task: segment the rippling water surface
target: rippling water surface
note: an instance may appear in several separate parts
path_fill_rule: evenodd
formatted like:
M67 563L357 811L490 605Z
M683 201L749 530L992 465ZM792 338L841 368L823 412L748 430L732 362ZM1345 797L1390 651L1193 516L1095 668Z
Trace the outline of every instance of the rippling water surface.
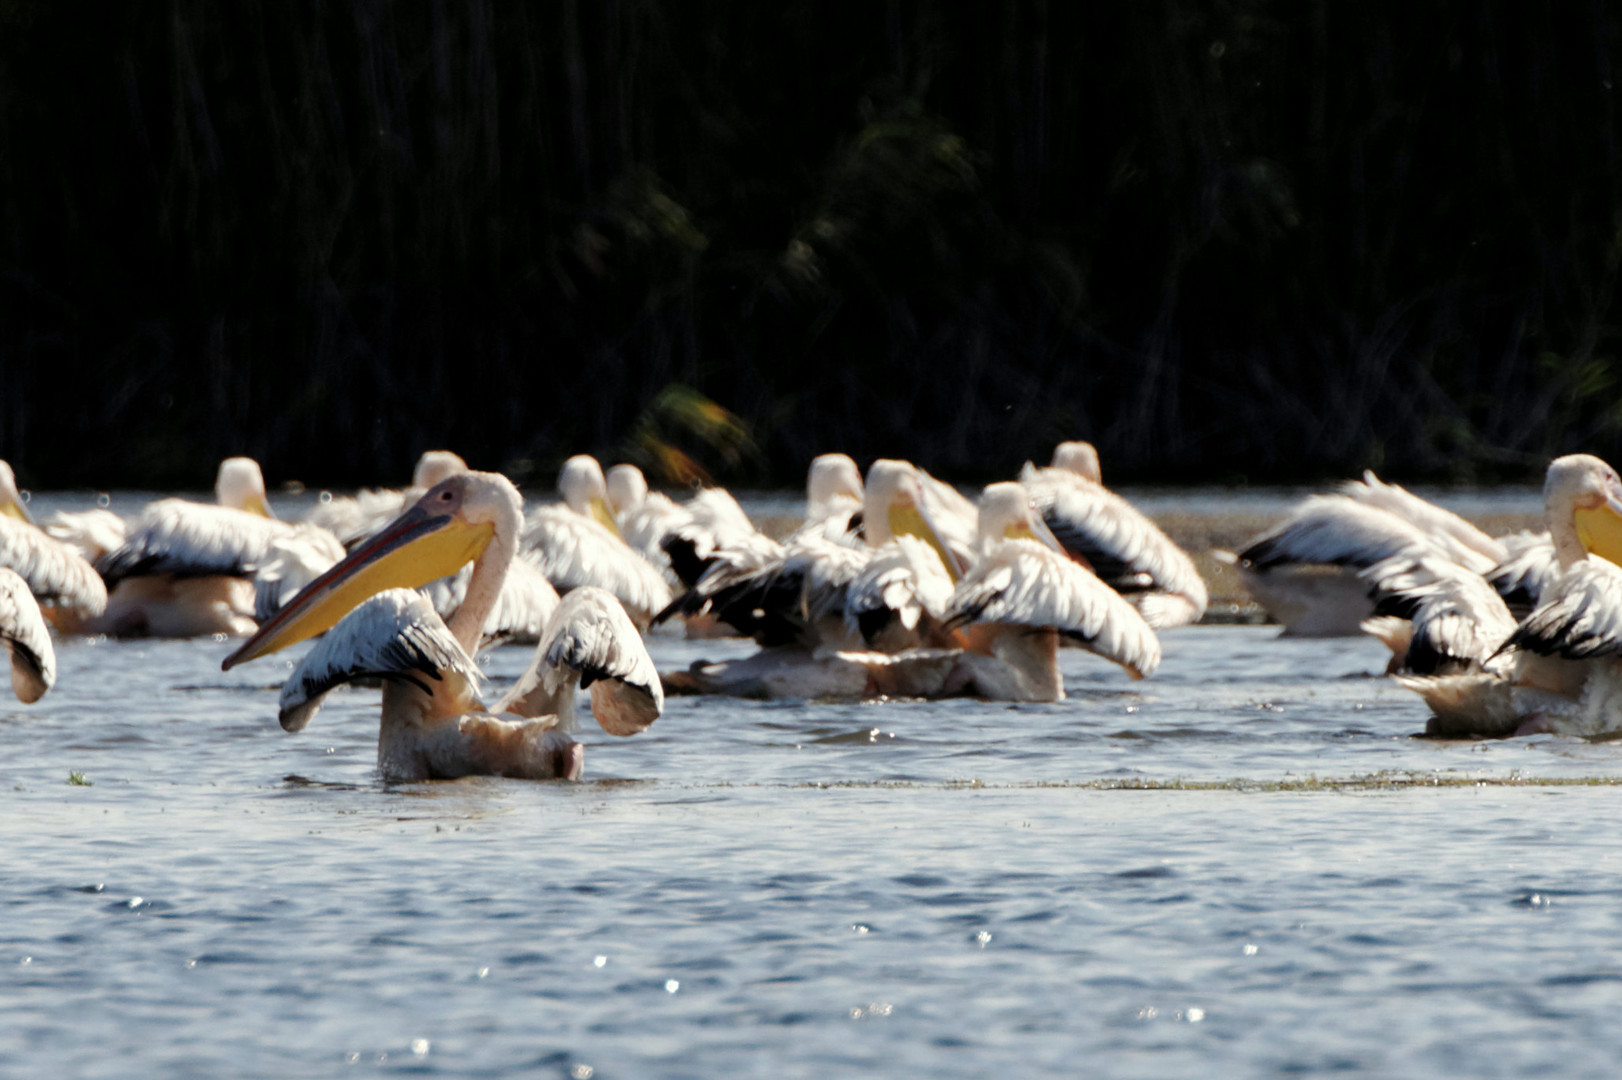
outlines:
M1622 779L1622 745L1545 737L1488 743L1422 741L1423 706L1377 674L1385 660L1377 643L1276 641L1272 628L1210 626L1167 633L1162 671L1142 684L1081 653L1066 653L1068 702L1031 707L966 701L847 704L676 699L649 733L621 741L589 728L586 783L483 780L389 787L375 780L376 692L338 692L306 732L288 736L275 723L275 689L291 663L277 657L221 674L225 642L61 643L59 686L35 707L0 704L0 973L0 1076L527 1075L567 1077L1175 1075L1614 1076L1622 1045L1615 1021L1622 981L1622 861L1614 834L1622 789L1580 781ZM747 651L740 644L653 639L661 668ZM498 685L528 663L527 650L508 647L486 657Z

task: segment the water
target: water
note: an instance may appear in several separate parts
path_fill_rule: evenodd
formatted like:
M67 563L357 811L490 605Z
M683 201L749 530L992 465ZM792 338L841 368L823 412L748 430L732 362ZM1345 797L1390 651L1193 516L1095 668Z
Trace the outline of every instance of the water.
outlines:
M229 642L61 642L59 686L31 708L0 700L0 1077L461 1076L567 1077L1184 1075L1613 1076L1622 1044L1614 1019L1622 973L1622 858L1607 825L1622 809L1622 744L1546 737L1495 742L1427 742L1420 701L1379 676L1384 650L1372 641L1279 641L1267 627L1206 626L1165 633L1162 670L1142 684L1077 651L1064 654L1069 700L1061 704L760 702L677 698L649 732L624 741L587 729L586 783L477 780L389 787L374 778L377 692L340 691L303 734L285 735L275 721L276 687L293 662L279 656L220 673ZM741 644L652 639L662 669L747 652ZM529 651L508 647L485 657L497 686L523 669Z

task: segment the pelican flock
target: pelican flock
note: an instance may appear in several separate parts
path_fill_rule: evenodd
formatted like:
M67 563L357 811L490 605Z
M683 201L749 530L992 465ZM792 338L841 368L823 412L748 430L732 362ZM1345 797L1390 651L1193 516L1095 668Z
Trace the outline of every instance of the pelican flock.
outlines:
M35 703L56 681L55 637L75 635L242 638L222 663L228 669L314 638L283 685L278 715L285 731L301 731L339 686L381 683L377 770L388 781L414 781L482 774L537 779L581 777L585 750L576 738L582 690L600 727L616 737L641 733L664 713L666 693L812 699L976 697L1029 703L1065 700L1060 650L1078 647L1138 681L1162 665L1161 633L1202 621L1210 596L1194 560L1149 517L1104 485L1096 449L1071 441L972 499L911 461L878 458L864 472L844 453L821 454L808 463L804 520L767 535L724 488L703 487L676 497L653 489L637 466L574 455L559 470L560 503L528 507L513 483L443 450L424 452L407 487L322 497L301 522L277 517L256 461L231 457L220 464L213 504L161 498L128 521L105 509L56 513L37 526L10 466L0 461L0 628L18 701ZM1498 537L1372 473L1306 500L1235 551L1211 551L1289 636L1372 635L1391 649L1388 672L1429 707L1433 736L1609 735L1622 729L1622 481L1605 461L1581 454L1557 458L1546 470L1543 531ZM754 639L753 655L658 673L643 637L679 629L688 636ZM480 651L511 642L534 646L528 670L488 707Z

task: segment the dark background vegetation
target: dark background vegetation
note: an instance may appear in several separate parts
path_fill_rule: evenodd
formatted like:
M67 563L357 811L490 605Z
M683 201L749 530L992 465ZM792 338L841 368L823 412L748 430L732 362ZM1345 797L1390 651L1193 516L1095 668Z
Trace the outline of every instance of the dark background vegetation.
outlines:
M1305 480L1372 465L1400 478L1533 477L1552 451L1622 451L1615 312L1622 234L1616 83L1622 13L1611 3L1498 0L1331 4L1324 0L1021 0L957 4L925 0L558 0L529 6L473 0L0 1L0 451L40 486L205 483L224 453L259 455L269 476L324 483L400 481L420 449L439 445L537 480L576 449L656 461L660 447L682 449L727 478L793 482L818 450L908 457L962 480L1002 475L1063 437L1091 437L1115 480ZM692 429L723 418L705 398L741 417L755 441L715 449Z

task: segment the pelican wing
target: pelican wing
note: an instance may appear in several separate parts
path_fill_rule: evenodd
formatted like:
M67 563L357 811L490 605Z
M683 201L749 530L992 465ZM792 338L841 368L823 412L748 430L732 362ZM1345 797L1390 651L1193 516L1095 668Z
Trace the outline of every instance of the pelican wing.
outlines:
M337 686L359 679L384 679L414 687L429 700L432 715L444 716L482 709L477 697L481 674L421 592L394 588L377 594L352 610L306 654L282 688L280 700L280 722L287 731L301 731L317 713L326 695Z
M1549 533L1523 532L1504 538L1503 544L1508 554L1504 561L1487 573L1486 579L1503 597L1512 610L1524 617L1536 609L1545 593L1549 593L1562 576Z
M1622 655L1622 569L1603 559L1589 558L1568 569L1555 587L1553 597L1545 593L1545 602L1524 620L1509 639L1507 646L1546 656L1557 656L1571 660Z
M510 565L495 603L481 628L485 644L497 642L537 642L559 602L558 592L537 568L523 559L515 559ZM469 563L456 574L425 585L422 590L442 617L448 619L463 602L474 569Z
M1255 539L1237 557L1255 571L1263 571L1282 566L1308 564L1329 564L1363 569L1385 559L1402 554L1406 549L1431 547L1427 534L1379 507L1370 506L1344 496L1310 496L1282 522Z
M1379 480L1373 472L1366 470L1360 481L1349 481L1341 486L1341 494L1363 504L1383 509L1420 529L1449 557L1480 574L1505 561L1509 554L1502 542L1492 538L1461 517L1411 493L1402 487Z
M1066 469L1034 469L1028 465L1021 478L1049 529L1067 552L1084 560L1100 579L1133 602L1151 625L1160 628L1196 622L1204 613L1208 599L1206 588L1192 560L1157 525L1120 496ZM1182 599L1182 604L1168 604L1154 594L1168 595Z
M0 567L8 567L22 577L36 599L71 608L87 616L99 615L105 610L107 599L106 586L93 567L70 548L34 526L0 514Z
M1371 583L1376 615L1368 630L1384 640L1398 653L1397 644L1403 645L1398 666L1412 674L1427 675L1477 671L1504 645L1516 628L1516 621L1500 596L1484 578L1450 560L1430 552L1417 551L1377 563L1360 574ZM1410 630L1384 631L1377 621L1384 618L1407 620Z
M109 510L97 508L79 512L56 511L46 522L44 528L49 535L65 544L87 562L92 563L104 555L122 546L125 541L128 527L123 518Z
M660 571L603 526L562 506L543 507L529 515L521 542L521 551L548 579L560 594L585 585L599 586L617 597L636 621L644 624L673 599Z
M847 626L870 643L891 623L898 622L908 631L915 630L925 614L935 621L943 620L953 589L953 583L937 553L925 541L910 535L901 535L871 554L854 578L850 579L843 606Z
M366 489L351 497L339 496L317 506L303 519L308 523L325 529L337 537L346 549L373 535L396 518L423 494L422 489L395 490L391 489L372 490Z
M1001 542L968 572L952 594L948 606L948 624L959 625L974 622L1007 624L1051 629L1125 668L1136 677L1149 676L1159 664L1161 650L1155 633L1131 605L1087 570L1034 541L1014 539Z
M963 566L972 565L977 557L978 512L975 504L950 485L937 479L919 467L917 471L922 484L924 498L930 518L942 541Z
M662 714L664 699L662 684L642 639L620 602L605 590L588 586L571 591L561 599L542 636L533 662L520 681L498 702L497 711L530 718L549 713L572 716L572 698L576 685L590 690L593 713L605 732L625 737L645 729Z
M660 546L668 558L673 571L683 584L690 586L697 581L712 562L717 552L750 547L768 555L782 546L759 533L733 497L722 488L707 488L698 492L685 505L689 520L678 525L662 539Z
M27 582L16 571L0 566L0 638L10 650L12 684L17 698L24 703L33 703L53 686L56 677L54 648L39 607Z
M232 508L165 498L148 505L125 544L99 561L97 567L109 587L128 577L162 574L181 576L252 576L270 559L273 541L294 535L293 525Z
M621 515L617 523L622 537L626 543L656 566L661 566L669 560L660 546L662 540L674 530L690 520L689 513L661 492L649 492L638 504Z
M673 614L688 616L714 611L715 616L767 647L794 643L811 646L818 643L815 621L843 613L847 587L871 557L871 550L850 548L813 534L799 535L779 551L753 547L718 552L715 561L695 585L659 614L661 620Z
M305 521L293 526L291 530L271 539L264 561L255 574L255 619L262 623L288 602L302 589L346 556L344 546L335 535L323 528Z

